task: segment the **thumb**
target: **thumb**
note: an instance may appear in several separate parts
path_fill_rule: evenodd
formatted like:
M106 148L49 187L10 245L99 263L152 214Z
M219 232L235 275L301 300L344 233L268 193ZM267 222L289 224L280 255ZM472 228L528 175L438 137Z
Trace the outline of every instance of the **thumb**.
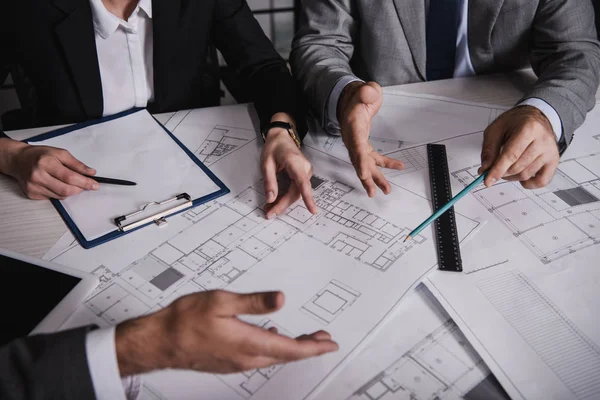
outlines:
M282 292L265 292L241 294L224 291L220 291L216 300L216 311L218 315L229 317L244 314L264 314L274 312L278 310L283 306L284 300L284 296Z
M481 174L489 169L493 164L499 154L503 144L503 137L504 137L501 124L492 124L486 130L485 129L481 155L481 166L478 173Z
M383 101L383 92L381 86L375 82L368 82L367 84L362 86L359 91L359 96L360 102L368 106L371 111L372 109L371 116L373 116L377 113L381 106Z

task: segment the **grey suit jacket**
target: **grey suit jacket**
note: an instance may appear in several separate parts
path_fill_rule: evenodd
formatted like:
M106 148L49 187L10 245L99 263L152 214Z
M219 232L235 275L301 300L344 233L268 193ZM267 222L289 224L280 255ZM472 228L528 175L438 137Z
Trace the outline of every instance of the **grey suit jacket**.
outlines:
M89 330L95 328L90 326L51 334L38 335L17 339L5 345L0 347L0 399L5 400L92 400L96 398L88 366L85 344L86 335Z
M564 136L567 144L571 142L573 133L583 122L587 113L595 104L595 94L599 84L600 64L600 45L597 39L594 21L594 11L590 0L470 0L468 7L468 37L470 58L477 74L509 71L531 66L538 77L535 88L523 98L539 98L550 104L557 112L562 120ZM342 77L351 75L386 86L425 81L426 55L425 30L427 0L304 0L299 29L292 46L291 62L293 71L299 80L316 116L326 130L326 105L331 90Z

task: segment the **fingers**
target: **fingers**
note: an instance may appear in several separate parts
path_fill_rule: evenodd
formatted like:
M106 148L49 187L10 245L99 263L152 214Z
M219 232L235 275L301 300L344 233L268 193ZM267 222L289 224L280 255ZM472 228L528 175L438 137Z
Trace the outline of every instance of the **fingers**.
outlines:
M48 175L44 182L44 186L51 192L55 194L57 199L64 199L68 197L76 195L81 193L84 189L77 186L69 185L61 181L50 175Z
M517 134L510 139L503 148L501 153L489 170L487 177L485 179L485 183L488 187L492 185L505 175L509 169L519 160L532 141L528 135Z
M484 133L484 138L482 147L481 158L482 163L478 173L481 174L490 168L500 152L503 142L504 137L501 124L495 123L487 128ZM487 179L489 179L489 175Z
M374 197L377 191L376 187L371 171L377 167L374 165L374 161L371 157L369 153L364 151L358 151L355 157L355 162L353 162L357 175L359 178L369 197Z
M262 330L259 334L247 335L251 339L246 346L253 348L261 357L268 357L281 362L287 362L299 360L319 355L338 350L338 344L331 340L329 333L321 331L316 332L311 335L302 335L301 337L294 339Z
M50 191L44 187L31 182L26 182L22 187L23 191L29 199L36 200L61 199L63 199L59 195Z
M272 207L268 208L267 215L267 219L272 219L279 215L283 214L285 210L299 199L301 195L300 194L298 186L296 184L292 184L289 188L287 192L282 196L274 203L273 203Z
M375 183L383 192L383 193L387 195L391 192L391 186L383 174L378 168L374 168L372 172L372 176Z
M516 162L514 162L506 172L505 176L513 176L518 175L531 165L541 154L541 147L538 142L531 142ZM541 164L538 168L541 168ZM536 170L534 173L538 171Z
M282 292L266 292L243 294L234 293L226 291L215 291L211 293L211 300L213 303L213 310L218 315L228 317L244 314L262 314L274 312L282 307L284 302L284 296Z
M292 180L294 185L301 196L308 210L312 215L317 214L318 209L314 200L313 197L312 187L310 182L310 178L312 175L312 173L307 173L299 166L296 165L287 169L288 174Z
M321 330L309 335L302 335L296 338L296 340L331 340L331 336L328 332L324 331Z
M371 155L375 161L377 166L384 168L401 170L405 167L401 161L387 157L388 156L383 156L376 152L372 152Z
M521 182L522 186L527 189L533 189L540 188L546 186L550 182L556 171L559 162L554 162L552 163L548 163L543 166L534 177L531 178L526 181Z
M67 186L79 189L79 190L63 188L63 191L70 193L64 196L67 197L79 193L84 190L95 190L99 189L99 184L92 179L88 178L73 170L62 165L58 164L48 168L47 171L50 175ZM56 192L60 194L62 192Z
M56 153L56 157L60 160L62 164L68 167L72 170L80 174L89 175L95 175L96 171L75 158L72 154L65 150L58 150Z
M546 158L544 154L539 156L525 168L517 174L505 177L502 179L509 181L519 181L524 182L535 176L538 172L547 162Z
M271 157L267 157L262 163L261 167L264 180L264 188L266 196L266 202L269 204L273 203L277 198L278 194L278 185L277 180L276 165L275 160Z

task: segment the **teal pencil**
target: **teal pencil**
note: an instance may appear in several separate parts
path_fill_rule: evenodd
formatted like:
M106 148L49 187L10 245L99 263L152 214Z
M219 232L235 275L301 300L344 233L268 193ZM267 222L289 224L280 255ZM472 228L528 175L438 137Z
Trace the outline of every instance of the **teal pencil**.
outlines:
M417 235L426 227L431 223L438 218L450 208L459 200L463 197L484 180L487 175L488 171L486 171L470 184L455 196L447 203L415 229L406 237L404 241L406 241Z

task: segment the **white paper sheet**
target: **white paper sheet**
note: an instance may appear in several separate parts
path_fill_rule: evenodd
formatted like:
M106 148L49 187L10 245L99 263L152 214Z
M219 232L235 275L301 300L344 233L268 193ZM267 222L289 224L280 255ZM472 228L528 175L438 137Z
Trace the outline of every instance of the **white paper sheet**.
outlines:
M58 137L31 144L51 146L69 150L73 156L98 171L96 175L128 180L136 182L138 186L124 186L101 184L99 191L87 191L62 201L61 202L86 239L92 240L116 230L114 218L135 212L147 203L164 201L185 192L195 199L217 192L219 188L207 174L196 164L152 117L147 111L140 111L118 119L94 125Z
M470 216L478 215L489 220L475 240L462 248L465 275L454 275L434 272L425 281L465 334L513 399L600 399L600 268L600 147L600 136L597 129L600 123L600 109L596 108L588 115L586 123L576 133L574 141L562 158L555 176L546 188L526 191L517 183L501 182L489 189L478 187L457 205L458 212L469 206ZM450 168L458 190L472 181L476 173L477 159L466 154L456 157L458 147L478 144L474 137L461 145L455 140L449 142L450 153L453 157Z
M400 303L394 314L360 352L319 395L319 399L373 400L434 399L444 400L465 398L469 399L488 400L508 399L481 358L475 351L450 317L433 297L426 288L420 285Z
M290 400L315 398L387 317L403 297L437 263L430 228L413 242L402 243L404 235L432 213L421 167L394 180L392 194L368 199L351 165L320 149L305 146L304 151L314 165L315 177L312 182L320 214L311 217L300 201L272 222L265 220L261 208L265 202L259 168L260 146L248 105L177 113L167 124L189 149L209 162L213 170L231 190L232 194L173 218L164 229L142 230L94 249L84 250L77 246L59 255L54 261L95 273L103 282L97 293L90 298L70 326L94 322L101 325L112 324L165 307L177 297L194 291L219 288L235 291L284 290L287 300L283 310L270 316L246 318L253 323L279 326L281 332L297 335L320 329L327 329L340 344L340 351L321 357L259 371L222 376L176 371L165 371L145 376L148 398L195 398L225 399L238 398L269 399L285 397ZM480 227L482 221L457 212L460 237L468 237ZM481 130L496 108L463 105L467 114L476 109L481 111ZM408 105L424 100L405 96L403 101ZM415 137L398 137L405 142L418 138L418 131Z

